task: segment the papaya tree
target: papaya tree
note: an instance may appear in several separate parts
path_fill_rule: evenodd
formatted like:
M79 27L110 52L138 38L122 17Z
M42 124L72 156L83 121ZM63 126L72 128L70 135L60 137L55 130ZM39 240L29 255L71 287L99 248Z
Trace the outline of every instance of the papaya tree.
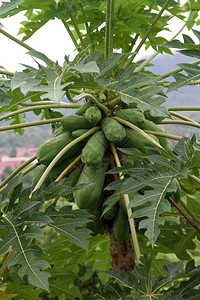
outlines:
M0 33L25 48L36 64L35 66L23 65L23 71L10 72L2 66L0 70L0 132L11 131L23 135L23 129L48 123L52 130L52 137L40 145L36 154L11 173L0 185L1 214L0 223L0 260L1 294L4 299L98 299L199 299L200 276L199 261L200 205L199 201L200 189L200 143L194 134L188 137L169 133L168 128L180 125L190 127L192 132L200 127L199 122L183 113L187 111L199 112L200 106L191 106L188 98L188 106L177 106L175 98L173 107L166 106L167 99L171 92L179 92L183 86L200 85L200 52L199 48L200 32L192 28L199 23L200 2L193 0L184 1L172 0L131 0L127 1L115 0L45 0L40 1L26 0L3 1L0 10L1 24L8 17L24 12L26 20L21 23L19 34L23 34L22 40L13 36L1 26ZM27 40L50 20L60 19L71 39L77 54L72 58L67 52L62 65L29 46ZM174 49L192 61L181 63L165 74L156 74L149 69L150 63L158 54L172 55ZM182 26L167 40L164 33L169 30L169 22L176 18L182 20ZM141 61L136 58L143 48L155 50L153 54ZM23 180L29 172L33 177L31 186L24 187ZM26 116L31 110L35 115L35 121L30 122ZM180 35L184 28L189 29L195 38L185 34Z

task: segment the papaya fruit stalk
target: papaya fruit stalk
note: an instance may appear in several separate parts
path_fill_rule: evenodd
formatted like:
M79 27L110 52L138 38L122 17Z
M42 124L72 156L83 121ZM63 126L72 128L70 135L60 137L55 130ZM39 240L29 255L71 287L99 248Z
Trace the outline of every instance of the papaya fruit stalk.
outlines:
M135 227L134 219L132 217L131 219L132 212L131 208L128 208L129 202L129 198L128 194L124 194L123 196L123 200L124 200L127 211L130 228L133 241L134 249L135 249L136 257L138 264L140 261L140 255L141 257L140 249L138 241L136 232ZM121 165L117 151L114 144L112 143L110 143L111 150L113 154L117 167L121 167ZM119 174L119 178L122 179L125 177L120 173Z

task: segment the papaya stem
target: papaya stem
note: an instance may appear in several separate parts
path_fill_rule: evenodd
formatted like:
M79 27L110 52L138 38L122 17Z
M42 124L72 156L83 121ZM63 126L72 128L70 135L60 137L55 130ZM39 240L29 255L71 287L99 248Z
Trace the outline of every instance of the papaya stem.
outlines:
M30 111L38 109L53 108L77 108L77 105L75 104L57 104L51 103L53 104L40 105L36 105L33 107L29 107L17 110L13 112L7 114L0 117L0 121L13 116L19 114ZM80 106L79 104L78 108Z
M200 128L200 124L193 122L186 121L176 120L165 120L160 122L161 126L163 124L178 124L191 126L195 127Z
M200 106L178 106L176 107L168 107L168 111L200 111Z
M66 21L62 19L62 22L68 33L72 41L73 42L76 49L78 52L79 46L71 30L70 29L70 28Z
M200 220L187 206L184 201L180 198L179 203L187 212L200 226Z
M158 77L163 79L168 77L176 73L178 73L184 70L180 67L178 68L173 70L169 72L163 74ZM200 63L200 59L195 61L189 64L193 65L196 65Z
M75 160L68 165L70 166L66 166L68 167L57 177L55 181L57 181L61 179L70 171L71 171L71 170L78 162L81 158L81 153L77 158L73 159Z
M31 194L32 195L35 190L39 189L44 182L46 178L49 173L59 160L71 147L75 145L79 142L83 140L85 138L89 136L99 130L99 127L93 127L81 136L77 138L65 146L54 158L48 166L38 182L37 183Z
M14 73L3 69L0 69L0 74L12 76L14 75Z
M107 0L106 18L105 35L105 57L107 57L113 53L113 29L115 6L115 0Z
M181 114L171 111L170 113L171 115L179 118L183 120L187 121L197 124L199 123Z
M46 124L59 122L62 119L60 118L53 118L55 119L50 119L41 121L37 121L28 123L24 123L13 125L11 125L0 127L0 131L5 131L15 129L27 127L30 127L40 125Z
M141 129L133 124L118 117L112 117L112 118L125 125L138 132L144 137L151 142L151 143L160 148L163 149L163 147L157 142L152 138L145 132Z
M8 254L0 269L0 278L2 276L7 266L7 263L9 259L14 253L15 251L12 249Z
M149 134L152 134L156 136L159 136L167 138L174 140L178 140L178 141L182 139L183 138L182 136L178 136L170 134L158 132L147 130L145 130L143 131ZM200 146L200 142L196 142L196 144Z
M132 213L132 209L127 207L129 206L129 198L128 194L124 194L123 196L126 207L127 212L128 216L131 233L133 241L135 251L136 255L137 262L139 263L140 261L140 255L141 257L140 249L137 237L137 234L135 228L134 220L135 219L131 218ZM116 163L117 167L121 167L121 165L117 151L115 145L112 143L110 143L111 149L112 152ZM119 178L122 180L124 177L120 171L119 176Z
M64 4L67 10L73 25L76 32L78 36L83 47L84 48L86 48L86 44L85 44L84 40L80 31L77 23L75 17L74 17L67 0L64 0Z
M92 99L90 100L102 111L105 116L107 116L108 112L108 108L104 105L99 102L96 98L96 97L89 93L81 93L80 95L76 96L76 100L77 99L76 101L79 101L84 98Z
M141 48L152 31L158 21L165 10L169 4L171 0L166 0L160 11L157 15L152 24L151 24L149 28L142 39L132 55L131 55L126 64L125 67L129 67L131 64L133 60L138 53Z
M200 233L200 228L189 218L177 204L170 196L168 199L182 215L195 229L197 231Z
M194 175L190 174L187 175L198 183L200 183L200 179Z
M0 189L4 186L17 174L23 169L36 159L36 155L30 158L30 159L23 163L10 174L0 185Z

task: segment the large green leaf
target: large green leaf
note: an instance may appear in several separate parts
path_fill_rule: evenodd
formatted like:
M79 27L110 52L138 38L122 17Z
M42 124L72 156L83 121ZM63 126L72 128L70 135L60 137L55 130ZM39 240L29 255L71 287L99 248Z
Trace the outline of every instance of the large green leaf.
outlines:
M34 227L30 229L29 227L24 228L24 223L13 215L7 215L3 214L0 224L1 228L7 228L7 235L3 236L0 242L0 254L5 253L11 246L15 253L11 257L8 262L8 266L12 266L18 264L21 266L17 274L23 279L24 275L28 275L28 279L29 283L40 288L44 290L49 291L48 280L50 274L43 269L51 268L50 267L49 263L43 260L39 260L37 259L43 255L42 249L37 246L33 245L29 245L29 238L36 238L41 237L42 231L38 228Z

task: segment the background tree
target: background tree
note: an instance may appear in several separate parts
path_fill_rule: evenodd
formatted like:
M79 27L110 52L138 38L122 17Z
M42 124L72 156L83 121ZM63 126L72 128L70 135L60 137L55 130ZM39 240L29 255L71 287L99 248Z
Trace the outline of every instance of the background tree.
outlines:
M23 135L23 128L46 124L51 124L54 137L47 143L43 143L39 148L36 161L34 156L16 170L0 184L1 213L0 228L2 234L0 242L2 288L4 293L16 299L87 299L154 299L198 299L200 278L199 267L199 187L199 144L194 136L190 139L165 132L158 124L182 124L199 129L199 123L178 111L199 111L200 107L164 107L168 92L180 90L183 86L199 84L199 46L189 35L183 34L183 43L176 38L186 25L199 40L200 32L191 28L199 22L199 2L191 0L182 5L174 0L140 1L136 0L78 1L54 1L12 0L3 3L0 9L0 17L4 18L24 11L27 18L19 32L26 34L21 41L0 28L0 33L26 48L38 67L25 66L23 71L13 73L2 68L0 72L1 121L11 120L10 124L1 127L1 131L14 130ZM59 18L71 37L77 52L75 59L66 56L62 66L23 42L53 18ZM182 63L176 68L164 74L155 74L146 69L150 61L160 53L172 54L170 48L177 48L182 55L197 58L191 63ZM168 21L176 17L185 22L169 41L164 38L164 31L168 29ZM137 61L137 56L142 47L155 49L155 53L145 60ZM25 188L23 184L24 176L36 168L32 186ZM25 122L25 116L28 111L33 111L39 120L31 122ZM68 109L74 109L76 115L68 116ZM171 139L177 143L172 148ZM96 198L99 203L90 203Z

